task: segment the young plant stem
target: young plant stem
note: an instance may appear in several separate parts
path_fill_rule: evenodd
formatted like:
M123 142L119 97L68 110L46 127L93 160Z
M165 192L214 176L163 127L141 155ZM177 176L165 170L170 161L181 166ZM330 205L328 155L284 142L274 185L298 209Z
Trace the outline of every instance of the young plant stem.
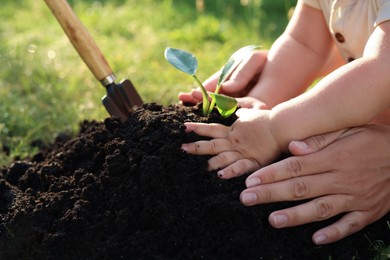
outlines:
M219 91L223 83L240 63L246 55L247 55L259 46L251 45L242 48L235 52L229 59L222 69L216 88L215 92L210 94L211 96L211 102L209 94L195 74L198 64L196 57L192 54L186 51L170 47L166 48L164 55L168 62L176 68L192 76L202 91L203 103L202 111L204 116L208 117L216 106L219 112L223 117L227 117L234 113L237 107L237 100L232 97L218 94Z
M202 92L203 100L203 105L202 109L203 113L203 116L208 116L211 112L212 108L210 106L209 96L206 90L203 85L194 73L192 76L193 77L200 88Z
M209 116L212 111L213 110L216 103L216 100L214 99L212 99L211 104L210 104L207 116ZM220 89L222 85L221 83L219 86L218 84L214 93L217 94L218 94Z

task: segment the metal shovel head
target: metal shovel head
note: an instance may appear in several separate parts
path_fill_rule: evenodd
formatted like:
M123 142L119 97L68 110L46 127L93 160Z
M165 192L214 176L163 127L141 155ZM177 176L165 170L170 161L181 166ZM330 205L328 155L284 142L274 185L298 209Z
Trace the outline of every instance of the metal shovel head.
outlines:
M116 83L112 83L106 86L107 94L102 98L102 102L106 109L112 117L117 117L124 123L127 119L134 106L142 106L143 102L140 96L136 90L133 84L127 78L118 84Z

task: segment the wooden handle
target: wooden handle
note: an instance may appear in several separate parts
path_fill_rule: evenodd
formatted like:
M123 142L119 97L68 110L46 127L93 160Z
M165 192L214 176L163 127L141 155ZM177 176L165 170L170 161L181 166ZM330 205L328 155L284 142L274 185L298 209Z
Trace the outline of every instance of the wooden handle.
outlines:
M112 70L98 47L90 34L77 17L70 6L66 0L45 0L46 3L55 17L56 17L58 21L67 35L69 39L81 57L94 75L98 80L102 82L107 77L113 74Z

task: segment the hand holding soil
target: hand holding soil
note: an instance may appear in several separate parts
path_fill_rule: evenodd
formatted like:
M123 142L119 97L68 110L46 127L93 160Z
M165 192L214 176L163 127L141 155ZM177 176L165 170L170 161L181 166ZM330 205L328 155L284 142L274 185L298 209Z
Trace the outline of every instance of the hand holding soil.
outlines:
M215 138L208 141L199 141L182 145L182 149L188 153L200 155L209 154L216 155L208 160L209 166L209 170L215 170L219 169L218 176L226 179L239 176L259 168L268 164L279 156L281 151L273 135L269 125L269 110L247 109L241 109L237 111L238 120L233 125L228 127L220 124L186 123L186 131L189 132L193 131L200 135Z

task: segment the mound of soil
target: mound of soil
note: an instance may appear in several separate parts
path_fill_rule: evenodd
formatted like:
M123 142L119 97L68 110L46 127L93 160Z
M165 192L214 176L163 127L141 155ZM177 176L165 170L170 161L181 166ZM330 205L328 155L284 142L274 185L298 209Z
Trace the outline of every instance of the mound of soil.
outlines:
M193 156L180 151L181 143L200 139L196 135L184 133L183 121L221 122L229 126L235 118L221 120L216 114L207 119L200 116L199 107L167 106L148 104L134 110L125 124L113 119L107 119L103 122L83 122L78 136L69 140L58 139L48 151L40 153L30 160L18 161L0 172L0 259L371 259L376 253L369 241L382 240L387 246L390 242L388 225L389 215L360 232L341 241L327 246L315 246L311 241L311 233L336 219L293 228L276 230L269 225L267 219L271 211L289 206L294 203L278 203L246 207L239 202L239 194L244 188L245 176L230 180L221 180L212 172L206 171L208 156Z

